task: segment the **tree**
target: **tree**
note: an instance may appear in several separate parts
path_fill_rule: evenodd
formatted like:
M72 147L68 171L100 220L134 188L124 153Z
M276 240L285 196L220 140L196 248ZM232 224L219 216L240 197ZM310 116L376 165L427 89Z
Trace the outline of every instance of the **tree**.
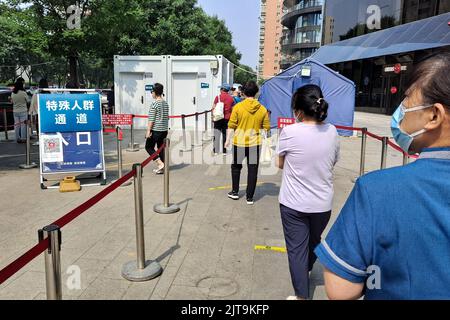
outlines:
M2 68L0 72L0 81L10 80L14 80L18 68L41 63L48 57L46 39L44 35L36 24L32 12L28 9L19 10L13 7L0 3L0 43L8 44L0 48L0 65L8 66ZM32 68L25 68L25 72L32 72ZM32 73L27 74L31 79Z
M239 67L235 67L234 79L235 83L244 84L248 82L249 81L256 81L257 77L255 72L251 67L244 65L240 65Z
M135 0L79 0L80 7L81 27L77 29L68 29L67 22L69 15L66 9L73 4L73 0L6 0L12 8L21 14L26 11L34 26L35 42L26 44L26 47L35 46L37 41L42 40L37 48L51 61L67 58L71 83L80 84L79 74L88 77L84 81L98 85L112 80L113 55L223 55L236 64L240 61L241 55L232 44L232 35L223 22L216 17L209 17L197 4L197 0L149 0L145 1ZM5 39L6 43L12 43L16 40L20 41L28 35L17 32L17 28L8 33L18 35L11 39ZM109 78L104 82L103 77Z

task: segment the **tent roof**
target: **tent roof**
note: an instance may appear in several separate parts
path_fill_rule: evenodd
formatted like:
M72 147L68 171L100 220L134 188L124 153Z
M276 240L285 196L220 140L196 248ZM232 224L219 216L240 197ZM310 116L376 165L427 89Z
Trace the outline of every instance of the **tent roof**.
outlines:
M312 58L324 64L329 64L357 60L420 50L447 46L450 45L450 29L449 25L450 17L450 13L445 13L440 15L406 24L401 25L372 33L327 45L322 47L312 55Z
M303 60L290 67L282 72L276 76L264 82L263 86L264 85L272 81L282 79L294 79L297 74L301 71L301 66L305 65L306 64L313 64L328 71L335 76L348 83L354 86L354 82L335 71L318 61L313 58L310 57Z

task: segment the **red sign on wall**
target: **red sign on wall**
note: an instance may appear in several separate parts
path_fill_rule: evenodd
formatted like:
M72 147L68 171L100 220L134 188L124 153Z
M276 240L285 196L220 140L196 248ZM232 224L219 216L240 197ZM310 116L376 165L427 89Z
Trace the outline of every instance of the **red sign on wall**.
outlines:
M102 116L102 122L104 126L111 126L128 125L132 125L133 121L133 115L129 114L117 114L109 115L111 114L106 114Z
M296 123L295 118L278 118L278 129L281 129L285 127Z

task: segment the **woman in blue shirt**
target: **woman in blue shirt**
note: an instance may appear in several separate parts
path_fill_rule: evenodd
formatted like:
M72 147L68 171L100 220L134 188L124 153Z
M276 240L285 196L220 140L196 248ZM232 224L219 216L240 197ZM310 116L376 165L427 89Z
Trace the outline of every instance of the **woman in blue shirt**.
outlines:
M325 268L324 276L327 295L332 299L357 299L364 295L366 299L450 299L450 206L450 52L433 55L420 63L412 73L405 99L392 117L392 131L395 139L402 149L410 153L420 153L420 158L410 165L374 172L360 178L326 239L314 251Z

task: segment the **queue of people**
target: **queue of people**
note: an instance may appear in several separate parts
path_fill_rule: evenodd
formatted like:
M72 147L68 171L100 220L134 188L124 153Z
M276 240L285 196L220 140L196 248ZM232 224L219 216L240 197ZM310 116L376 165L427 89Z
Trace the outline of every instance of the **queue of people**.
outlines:
M418 160L408 165L369 173L359 179L325 240L321 241L321 235L330 220L333 195L333 169L339 157L339 145L336 129L331 125L325 123L328 106L318 86L310 85L300 88L293 97L292 108L298 123L283 129L278 147L279 165L283 170L283 180L279 198L281 215L287 248L289 266L295 294L288 300L303 300L309 298L309 274L317 258L325 268L324 275L326 292L330 299L395 299L450 299L450 275L447 268L450 263L450 109L450 52L436 54L421 61L412 71L405 98L392 117L392 133L399 146L409 154L420 154Z

